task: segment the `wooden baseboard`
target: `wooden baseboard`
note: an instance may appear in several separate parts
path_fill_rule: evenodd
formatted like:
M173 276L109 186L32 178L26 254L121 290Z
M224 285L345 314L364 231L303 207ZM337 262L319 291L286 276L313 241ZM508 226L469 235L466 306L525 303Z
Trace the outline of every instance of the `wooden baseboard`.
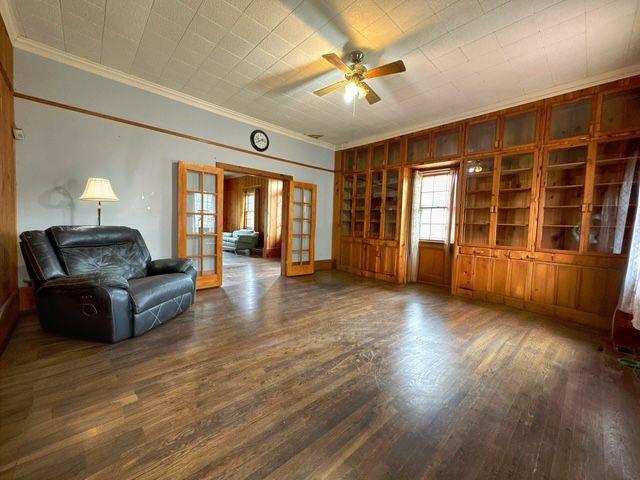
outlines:
M36 306L34 295L32 287L20 287L19 290L19 312L27 312L35 310Z
M316 271L331 270L335 268L334 260L330 259L326 259L328 260L320 260L314 261L314 270Z
M19 299L18 290L11 293L4 303L0 307L0 355L6 346L17 321L19 312Z
M275 248L264 248L263 251L263 258L280 258L281 254L281 247L277 247Z

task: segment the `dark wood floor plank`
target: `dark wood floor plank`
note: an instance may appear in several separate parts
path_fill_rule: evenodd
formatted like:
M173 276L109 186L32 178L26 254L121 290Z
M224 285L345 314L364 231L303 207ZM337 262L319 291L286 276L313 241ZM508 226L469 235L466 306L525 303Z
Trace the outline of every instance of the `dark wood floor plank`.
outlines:
M0 478L127 479L131 478L336 479L402 479L569 478L640 479L640 380L617 363L602 334L534 314L450 296L444 289L419 285L398 286L328 270L309 277L283 278L278 261L224 254L228 273L223 288L198 293L198 304L178 318L144 336L114 345L101 345L42 334L33 314L22 319L0 362Z

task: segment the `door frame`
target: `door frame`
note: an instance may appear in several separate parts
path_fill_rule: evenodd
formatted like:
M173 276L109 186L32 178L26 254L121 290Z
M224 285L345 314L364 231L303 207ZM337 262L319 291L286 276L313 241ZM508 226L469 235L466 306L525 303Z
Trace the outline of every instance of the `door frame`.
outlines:
M286 269L286 264L287 242L289 229L288 222L288 207L292 190L291 185L293 182L293 176L259 169L220 162L216 162L216 167L222 168L224 172L230 172L262 177L282 181L283 185L282 200L282 217L281 250L280 254L281 258L281 275L285 275Z

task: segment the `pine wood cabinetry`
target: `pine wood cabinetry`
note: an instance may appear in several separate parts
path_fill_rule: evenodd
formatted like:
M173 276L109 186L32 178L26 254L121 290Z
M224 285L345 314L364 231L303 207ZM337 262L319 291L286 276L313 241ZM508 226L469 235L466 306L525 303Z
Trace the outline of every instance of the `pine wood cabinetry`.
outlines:
M405 283L412 169L459 164L455 243L451 283L452 293L498 302L566 318L601 328L608 328L616 306L626 264L637 204L640 169L640 77L633 77L467 120L340 152L338 158L340 205L338 267L350 272Z

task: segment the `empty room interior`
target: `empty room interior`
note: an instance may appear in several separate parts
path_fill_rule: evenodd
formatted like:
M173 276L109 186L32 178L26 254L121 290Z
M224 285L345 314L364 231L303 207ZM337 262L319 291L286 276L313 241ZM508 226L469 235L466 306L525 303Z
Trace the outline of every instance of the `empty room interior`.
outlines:
M0 0L0 479L258 479L397 480L462 479L639 480L640 471L640 0Z

